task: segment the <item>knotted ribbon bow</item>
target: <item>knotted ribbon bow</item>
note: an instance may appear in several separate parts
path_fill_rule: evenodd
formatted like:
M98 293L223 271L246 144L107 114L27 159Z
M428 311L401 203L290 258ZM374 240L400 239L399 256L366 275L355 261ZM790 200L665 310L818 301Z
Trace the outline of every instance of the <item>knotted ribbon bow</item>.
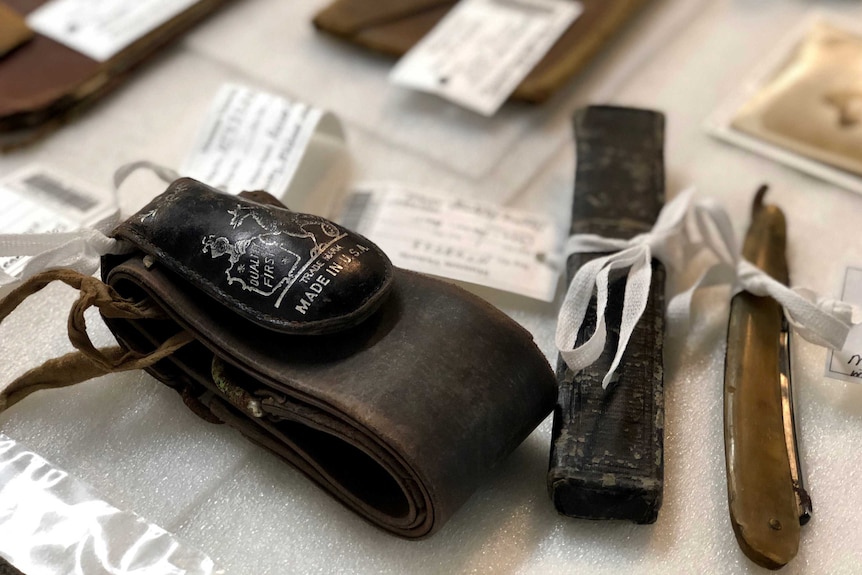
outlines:
M26 256L31 258L18 275L12 276L0 267L0 297L4 296L16 286L35 274L48 269L68 268L90 276L99 269L100 259L102 255L128 253L133 249L129 243L106 236L113 227L120 222L120 214L118 208L111 217L102 222L98 228L85 228L74 231L58 233L0 234L0 257ZM171 182L179 176L176 172L148 161L138 161L121 166L114 174L114 183L115 205L117 192L126 178L139 169L148 169L165 182Z
M558 316L556 343L561 356L572 371L578 372L597 360L604 349L607 335L605 313L607 308L609 283L623 274L627 275L618 346L612 363L602 382L604 389L611 382L633 331L647 304L652 273L651 261L654 256L671 270L680 270L704 249L717 258L688 289L672 297L668 304L667 317L687 324L693 294L699 288L725 284L734 286L734 293L744 290L758 296L771 296L782 305L789 323L804 338L818 345L841 350L852 325L853 307L843 302L820 297L809 289L787 287L741 257L727 211L711 200L692 201L694 190L688 189L665 205L651 231L626 240L608 238L591 234L576 234L569 238L565 247L565 254L614 252L587 262L580 268L570 284ZM575 347L576 339L585 317L594 290L596 294L596 330L581 346Z

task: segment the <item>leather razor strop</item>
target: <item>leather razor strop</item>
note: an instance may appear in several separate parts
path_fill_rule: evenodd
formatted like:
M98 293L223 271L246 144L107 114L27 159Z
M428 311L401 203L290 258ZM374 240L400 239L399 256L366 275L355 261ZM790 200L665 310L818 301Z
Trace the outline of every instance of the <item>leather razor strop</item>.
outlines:
M165 312L160 319L131 320L106 317L106 323L124 347L146 355L181 329L194 335L194 340L148 369L157 379L178 390L191 408L205 419L227 423L288 461L348 507L377 526L407 538L425 537L439 529L490 473L552 410L556 386L550 366L526 330L488 303L451 284L394 267L374 243L327 220L277 207L272 196L256 193L257 202L223 194L187 177L176 181L161 195L117 228L114 235L136 246L133 254L103 257L102 280L138 307L156 306Z
M662 499L663 471L663 401L664 267L654 259L648 304L633 333L613 383L605 391L600 384L613 359L619 337L619 325L623 304L625 277L610 284L607 314L608 337L603 353L595 363L575 375L560 358L557 371L559 394L554 414L548 488L557 511L568 516L593 519L625 519L640 523L655 522ZM664 172L663 159L664 115L652 111L606 106L592 106L577 112L573 120L577 146L577 165L571 227L571 234L590 233L612 238L627 239L651 229L664 203ZM595 296L576 340L579 346L595 331ZM569 282L581 265L602 254L572 254L566 262Z

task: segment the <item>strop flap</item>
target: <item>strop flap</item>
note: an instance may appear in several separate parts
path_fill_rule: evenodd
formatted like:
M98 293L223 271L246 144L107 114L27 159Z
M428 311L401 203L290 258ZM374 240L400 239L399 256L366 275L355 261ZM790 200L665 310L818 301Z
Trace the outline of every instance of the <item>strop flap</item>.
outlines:
M113 234L132 243L152 258L152 264L163 265L232 311L257 324L279 332L310 334L329 333L353 326L373 313L386 297L392 282L392 264L384 253L367 239L318 216L299 213L225 194L189 178L181 178L170 185L167 190L118 227Z

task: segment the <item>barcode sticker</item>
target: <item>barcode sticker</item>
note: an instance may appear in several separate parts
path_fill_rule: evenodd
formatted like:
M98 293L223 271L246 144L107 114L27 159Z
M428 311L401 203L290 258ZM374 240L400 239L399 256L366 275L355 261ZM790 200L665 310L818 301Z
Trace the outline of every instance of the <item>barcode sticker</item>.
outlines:
M80 212L85 213L93 208L98 204L98 200L61 181L53 175L43 172L38 172L20 179L22 185L30 192L39 195L45 195L62 204Z
M359 186L345 201L340 222L346 227L366 236L373 241L388 255L395 265L416 271L499 289L546 301L552 301L557 287L560 268L558 235L550 218L542 214L509 208L491 203L439 194L433 191L389 183L376 183Z
M90 225L96 225L109 220L117 211L112 202L100 199L99 194L84 184L54 170L48 170L39 166L29 166L0 180L0 233L8 234L69 232ZM30 258L20 256L0 257L0 269L11 275L17 274Z
M492 116L583 10L582 3L569 0L460 0L450 12L401 59L389 77L395 84L438 95L462 106L487 116Z

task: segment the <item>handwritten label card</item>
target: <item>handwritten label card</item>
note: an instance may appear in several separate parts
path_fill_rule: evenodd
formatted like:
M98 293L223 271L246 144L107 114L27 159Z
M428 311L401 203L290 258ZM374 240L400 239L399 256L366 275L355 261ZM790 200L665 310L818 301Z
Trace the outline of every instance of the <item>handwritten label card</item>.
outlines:
M301 102L292 101L277 95L234 84L226 84L217 93L193 150L180 169L180 173L232 194L237 194L245 190L265 190L283 200L291 209L310 211L305 204L302 173L305 168L316 173L321 168L315 164L327 161L325 154L317 154L312 141L319 135L343 146L344 140L343 130L339 121L335 116Z
M364 235L379 245L397 266L429 274L491 287L546 301L553 301L560 271L556 255L557 239L552 221L545 215L473 200L448 196L402 185L381 183L360 186L347 198L341 220L343 225Z
M566 0L462 0L415 46L401 59L391 73L390 80L399 85L441 96L466 108L487 116L492 116L583 10L582 3Z
M862 325L857 325L851 329L844 347L840 352L830 351L827 358L826 376L833 379L858 383L862 383ZM846 272L841 300L862 308L862 269L850 267Z

